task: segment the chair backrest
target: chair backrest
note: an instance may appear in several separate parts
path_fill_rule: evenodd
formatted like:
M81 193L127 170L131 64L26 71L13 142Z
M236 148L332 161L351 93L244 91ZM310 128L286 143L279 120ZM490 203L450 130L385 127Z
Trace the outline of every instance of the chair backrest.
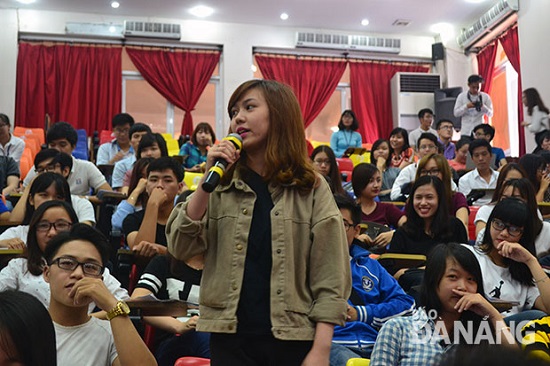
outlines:
M21 137L28 135L31 135L36 136L39 142L39 146L45 144L45 134L43 129L37 128L33 128L23 127L17 126L19 127L14 127L13 134L14 136Z
M336 158L336 159L338 166L340 172L345 171L353 171L354 165L351 159L347 158Z
M25 141L25 146L30 149L33 160L35 155L39 152L41 148L39 140L37 136L33 134L28 134L20 137Z
M20 179L23 180L31 169L33 167L34 161L31 150L27 147L25 147L19 163L20 175Z
M184 357L177 359L174 365L175 366L210 366L210 360L205 358L195 357Z
M184 181L188 188L195 191L203 175L203 173L188 172L185 172Z
M100 145L105 143L108 142L112 141L113 137L113 134L111 130L102 130L99 136L99 143Z
M476 239L476 231L475 218L480 206L469 206L470 214L469 212L468 229L468 236L469 240L471 240L475 241Z

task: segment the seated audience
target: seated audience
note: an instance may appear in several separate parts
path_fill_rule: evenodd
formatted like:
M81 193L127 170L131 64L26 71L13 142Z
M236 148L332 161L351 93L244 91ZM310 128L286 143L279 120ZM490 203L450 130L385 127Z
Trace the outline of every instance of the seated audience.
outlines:
M413 163L402 169L393 184L390 196L392 201L405 201L416 176L417 167L417 163ZM430 133L426 133L421 135L416 146L416 150L418 158L421 159L426 155L439 152L439 144L437 140L437 137Z
M453 130L454 126L452 121L446 119L442 119L437 122L436 127L437 132L438 136L438 142L442 145L443 149L443 155L447 160L451 160L455 158L456 146L451 140L453 135Z
M382 181L380 172L373 164L361 163L354 168L352 175L352 184L354 192L360 205L362 222L373 222L396 229L405 223L406 218L403 212L396 206L390 203L376 202L375 199L378 195L380 191ZM361 239L369 247L373 250L384 250L393 237L394 230L380 233L374 239L366 235L361 235Z
M321 145L314 149L310 156L316 171L323 175L328 182L333 193L344 194L346 193L342 186L342 181L335 155L330 146L325 145Z
M430 133L437 137L439 132L432 128L432 124L434 119L434 114L432 110L428 108L423 108L418 113L419 124L420 123L419 127L413 130L409 134L409 139L411 147L415 148L418 140L420 136L424 133Z
M494 189L499 175L498 171L493 170L490 165L492 154L490 145L485 139L479 139L471 142L469 147L469 151L476 168L473 170L465 174L459 179L458 190L468 198L468 195L474 190ZM481 197L474 201L474 204L480 206L490 202L490 198Z
M414 153L413 149L409 146L409 139L407 130L399 127L395 127L390 133L389 139L392 150L390 166L402 169L414 162Z
M456 143L455 146L456 147L455 152L455 158L448 161L452 169L457 172L459 178L467 172L466 164L467 158L469 151L469 145L471 141L471 138L462 136Z
M112 230L121 231L124 219L130 214L142 210L144 205L147 200L147 193L145 189L147 181L147 167L155 158L141 158L135 162L130 180L128 192L130 192L127 199L120 202L117 207L111 219Z
M89 201L79 198L75 201L70 193L68 184L62 176L56 173L47 172L40 174L34 178L30 186L27 186L22 196L14 209L16 213L18 221L21 225L11 227L5 230L0 236L0 247L15 249L24 249L26 240L28 233L30 220L36 209L46 201L61 200L67 202L74 210L78 209L77 218L89 224L95 223L94 212Z
M352 279L352 292L348 302L346 326L335 326L330 355L330 366L336 366L345 365L349 359L358 357L369 358L377 336L380 329L385 322L394 317L408 314L414 310L414 299L406 295L395 279L375 260L369 257L369 252L363 248L357 238L359 234L361 213L360 207L347 196L335 195L335 199L343 218L351 258L350 260Z
M134 154L134 150L130 142L130 137L129 132L134 123L133 117L127 113L121 113L114 116L111 124L113 133L116 138L111 141L103 144L99 146L97 154L96 163L98 165L112 165L121 160L129 157Z
M49 288L42 275L44 267L44 252L52 238L60 232L69 230L72 226L78 222L75 212L66 201L50 201L42 204L34 213L30 221L27 242L26 258L17 258L10 260L7 266L0 271L0 290L13 289L29 293L37 298L47 307L50 300L50 293ZM105 282L110 291L119 299L129 298L127 291L121 287L119 282L106 270L103 276ZM94 304L90 304L89 311L94 309Z
M67 180L69 184L72 194L84 196L94 202L100 202L94 197L89 197L91 188L97 193L100 190L112 190L103 175L93 163L72 157L73 163L71 172ZM46 141L49 147L64 153L70 156L75 148L78 138L77 133L73 126L66 122L57 122L51 126L46 135ZM30 184L32 180L37 173L36 169L31 169L27 175L23 183L24 187Z
M4 197L17 192L19 186L20 176L20 172L18 163L12 158L8 156L0 156L0 187L2 187L1 193Z
M495 128L488 124L483 123L474 127L473 132L474 139L484 139L489 143L493 140L495 133ZM495 156L495 165L498 169L498 170L507 164L506 158L504 152L501 148L495 147L491 147L492 155Z
M178 261L168 254L155 256L148 264L140 278L132 294L132 298L146 296L152 294L160 300L181 300L198 306L199 302L200 281L202 274L203 260L202 256L196 256L184 262ZM166 316L144 317L145 322L157 328L156 337L155 358L160 366L173 366L178 358L186 356L210 358L209 343L209 333L197 332L195 328L199 315L192 315L183 319Z
M24 141L20 138L13 135L10 131L11 126L9 118L6 114L0 113L0 156L10 157L18 164L20 163L21 157L26 146Z
M540 265L535 255L535 234L530 210L524 202L516 198L507 198L497 203L489 218L482 242L474 247L466 245L475 255L480 264L483 274L483 279L486 295L504 301L514 301L519 303L504 313L508 322L515 320L530 320L538 318L543 314L539 311L525 312L528 310L537 309L547 313L550 308L550 280Z
M548 171L545 159L539 155L535 154L525 154L520 158L518 163L526 172L526 177L532 184L535 190L537 202L550 202L550 195L549 191L550 181L550 171Z
M533 151L534 154L539 154L544 151L550 151L550 132L549 130L545 130L540 132L540 133L536 135L535 140L537 146L536 147Z
M53 366L57 365L55 333L51 318L46 309L36 298L29 294L23 292L8 290L0 293L0 364L7 366L11 365L36 366Z
M117 366L126 365L156 365L157 363L138 333L129 316L130 310L127 304L114 297L103 281L105 266L109 257L109 245L107 239L98 231L88 225L76 224L67 232L61 233L51 240L45 250L44 257L47 264L44 268L43 278L49 285L51 296L48 309L54 324L56 335L58 366L71 365ZM106 312L108 321L96 319L88 314L88 308L93 303Z
M137 152L139 144L143 135L147 134L152 132L149 126L143 123L136 123L130 128L129 132L130 144L135 153L131 155L127 158L119 161L115 163L111 180L113 189L120 191L121 187L123 186L123 182L126 172L132 169L132 166L138 157Z
M461 245L454 243L437 245L429 255L420 291L420 308L411 316L394 318L387 321L379 332L370 361L370 366L425 365L433 365L438 363L443 355L456 344L468 344L473 345L477 336L483 334L482 343L490 343L490 340L500 339L502 343L514 347L515 343L508 327L504 324L503 317L486 299L481 269L474 255ZM454 328L459 326L471 330L475 339L469 339Z
M344 152L350 147L362 148L362 140L361 136L357 131L359 127L359 122L356 117L354 112L351 110L345 110L342 114L338 126L338 130L331 135L330 146L334 152L335 156L339 158L343 156Z
M390 201L391 199L390 195L392 187L401 170L395 167L391 167L391 162L390 157L393 151L392 150L389 141L382 139L378 139L373 144L371 150L370 163L376 165L382 176L382 186L379 195L380 201Z
M178 154L184 157L184 161L183 165L186 171L195 172L203 172L201 165L206 162L208 148L212 146L216 139L215 133L211 126L206 122L200 122L195 128L191 137L191 140L182 145Z
M392 253L415 254L427 255L437 244L453 242L468 243L467 233L464 224L457 218L449 214L448 200L445 195L444 184L438 177L427 175L421 177L414 183L410 197L405 208L407 221L402 227L398 228L394 234L388 251ZM419 272L414 269L400 268L387 268L400 283L407 292L411 287L420 283L423 272Z
M147 203L144 209L127 216L123 223L123 230L129 247L141 257L150 258L158 254L166 254L167 248L167 243L165 231L165 226L174 206L174 200L177 195L183 188L184 171L182 165L170 157L162 157L151 162L147 168L147 176L146 191L148 195Z

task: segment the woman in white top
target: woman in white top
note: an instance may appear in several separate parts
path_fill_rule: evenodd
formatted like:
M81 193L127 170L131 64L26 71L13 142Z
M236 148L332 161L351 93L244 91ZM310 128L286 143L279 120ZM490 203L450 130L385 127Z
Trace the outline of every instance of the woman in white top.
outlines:
M535 134L535 139L540 147L539 140L539 136L546 130L550 129L549 116L550 111L544 104L538 92L535 88L529 88L524 90L522 96L523 103L527 108L527 114L531 117L530 121L526 121L522 122L522 125L527 127L529 131Z
M507 198L497 203L489 218L483 240L476 248L466 245L475 255L479 262L483 273L483 280L486 296L506 301L516 301L519 303L503 314L508 317L532 309L537 309L547 313L550 308L550 280L540 265L535 255L534 234L532 215L526 204L521 200L516 198ZM538 311L535 316L541 315Z
M0 291L11 289L26 292L36 297L45 307L49 307L50 297L50 289L49 284L45 282L42 275L44 263L43 254L48 242L59 232L68 231L78 220L74 211L68 203L63 201L48 201L39 206L30 220L28 235L26 239L27 245L26 258L16 258L11 260L5 268L0 271ZM119 299L125 299L129 297L127 291L121 287L120 283L106 269L103 275L103 279L108 289ZM94 310L95 304L90 304L90 311Z

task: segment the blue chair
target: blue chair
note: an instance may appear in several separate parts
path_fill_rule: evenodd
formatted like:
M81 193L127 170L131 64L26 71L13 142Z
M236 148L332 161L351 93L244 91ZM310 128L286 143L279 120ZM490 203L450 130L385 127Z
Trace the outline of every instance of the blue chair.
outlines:
M79 129L75 131L77 131L77 135L78 137L75 149L74 149L72 154L75 158L84 160L88 160L89 159L88 150L88 141L87 137L86 130L82 129Z

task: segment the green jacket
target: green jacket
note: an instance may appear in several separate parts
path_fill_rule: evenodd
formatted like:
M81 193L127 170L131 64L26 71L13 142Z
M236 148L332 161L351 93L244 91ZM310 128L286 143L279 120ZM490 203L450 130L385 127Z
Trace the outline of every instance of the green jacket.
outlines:
M316 322L323 322L344 325L346 314L346 303L351 290L351 283L348 247L342 219L327 182L319 176L319 185L304 196L294 189L269 185L274 206L271 212L272 238L271 300L270 304L272 331L276 338L286 340L313 340ZM200 291L200 318L196 328L200 331L223 333L235 333L237 326L236 315L243 275L249 232L256 195L238 175L238 169L229 185L219 186L209 195L208 210L201 221L190 220L186 214L187 202L178 204L174 209L166 225L169 252L178 259L185 260L199 254L204 254L205 262Z

